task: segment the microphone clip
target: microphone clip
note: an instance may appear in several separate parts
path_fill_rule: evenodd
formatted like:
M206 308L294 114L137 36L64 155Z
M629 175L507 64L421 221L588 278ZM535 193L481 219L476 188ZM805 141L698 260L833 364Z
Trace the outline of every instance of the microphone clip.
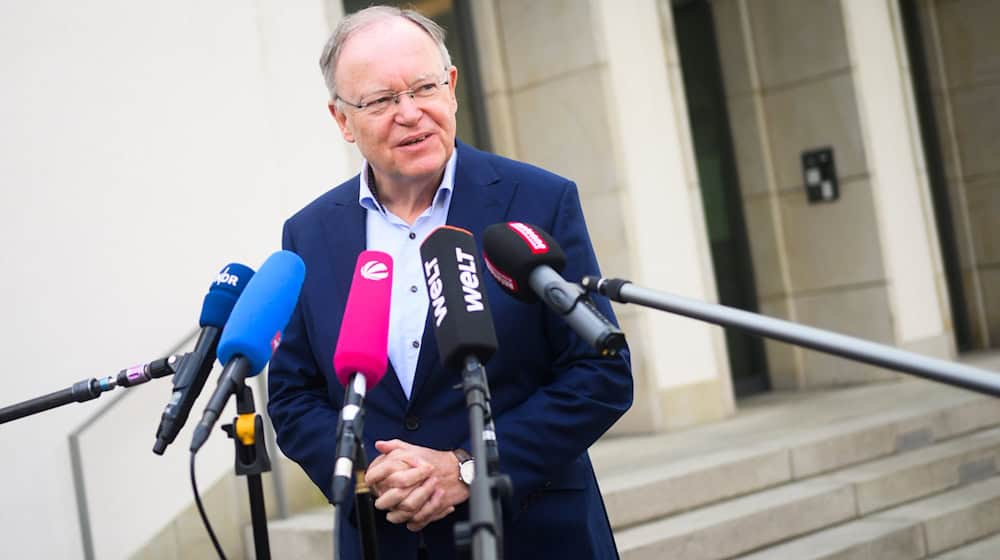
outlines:
M600 329L593 337L592 345L602 356L615 356L619 350L625 346L625 337L623 331L606 318L594 305L583 286L560 279L556 281L549 282L544 285L542 297L553 310L568 320L570 315L578 305L586 310L584 314L594 317Z

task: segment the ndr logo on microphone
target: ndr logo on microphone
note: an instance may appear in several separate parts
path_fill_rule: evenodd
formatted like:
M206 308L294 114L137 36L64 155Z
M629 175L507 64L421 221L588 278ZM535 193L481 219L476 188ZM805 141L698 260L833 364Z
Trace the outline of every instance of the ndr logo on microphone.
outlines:
M388 278L388 268L386 264L377 260L372 260L365 263L361 268L361 276L366 279L376 281L382 280Z
M216 284L227 285L237 287L239 282L239 278L236 274L231 274L230 270L228 265L226 268L217 274L215 281Z

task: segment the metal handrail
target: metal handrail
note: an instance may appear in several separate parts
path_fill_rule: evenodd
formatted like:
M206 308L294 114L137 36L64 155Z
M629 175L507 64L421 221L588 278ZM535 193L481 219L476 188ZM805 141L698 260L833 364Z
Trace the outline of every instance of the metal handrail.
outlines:
M90 520L88 503L83 475L82 458L79 440L81 434L133 392L125 391L112 395L110 399L102 401L103 405L75 428L68 437L73 483L76 500L84 556L86 560L91 560L95 558L93 538ZM169 350L164 355L174 354L193 343L200 329L195 329Z
M126 391L112 395L109 399L102 401L102 406L78 425L68 436L73 485L77 508L84 559L89 560L95 559L95 552L86 487L83 470L80 436L100 419L107 414L132 392ZM287 499L283 482L281 461L273 461L272 466L273 477L271 478L274 488L276 505L275 516L280 519L288 517ZM200 329L196 328L169 349L165 355L177 354L184 348L192 345L199 334ZM275 454L278 450L273 429L269 429L269 423L265 422L264 437L266 446L271 454ZM264 376L258 376L261 394L266 394L266 385Z

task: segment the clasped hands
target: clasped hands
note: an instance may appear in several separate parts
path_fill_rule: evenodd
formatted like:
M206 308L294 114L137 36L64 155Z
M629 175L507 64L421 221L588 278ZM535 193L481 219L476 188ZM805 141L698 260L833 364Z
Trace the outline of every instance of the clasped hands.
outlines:
M452 513L457 505L467 500L469 496L469 489L459 478L458 458L450 451L440 451L407 443L397 439L386 441L376 441L375 446L380 454L368 467L365 480L377 497L374 507L387 512L387 520L395 524L405 523L408 529L415 532L421 530L428 524Z

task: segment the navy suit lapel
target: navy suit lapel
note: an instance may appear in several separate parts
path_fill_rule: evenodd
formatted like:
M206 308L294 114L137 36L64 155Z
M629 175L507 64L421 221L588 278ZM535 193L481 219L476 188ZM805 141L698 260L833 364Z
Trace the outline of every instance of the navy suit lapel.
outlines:
M489 161L489 155L457 142L458 155L453 190L446 224L467 229L476 237L477 247L481 255L482 250L481 235L484 229L491 224L503 221L516 186L503 181ZM429 309L425 325L410 401L410 408L417 399L427 380L440 361L434 330Z
M331 307L340 315L327 318L335 323L335 331L339 333L358 255L367 248L366 210L358 203L360 183L356 176L350 189L342 189L335 201L328 218L323 221L324 232L332 262L332 284L330 293L340 294L337 304ZM387 372L377 387L373 388L367 398L378 399L383 392L377 389L381 388L396 403L396 407L405 408L407 400L393 368L390 363Z

